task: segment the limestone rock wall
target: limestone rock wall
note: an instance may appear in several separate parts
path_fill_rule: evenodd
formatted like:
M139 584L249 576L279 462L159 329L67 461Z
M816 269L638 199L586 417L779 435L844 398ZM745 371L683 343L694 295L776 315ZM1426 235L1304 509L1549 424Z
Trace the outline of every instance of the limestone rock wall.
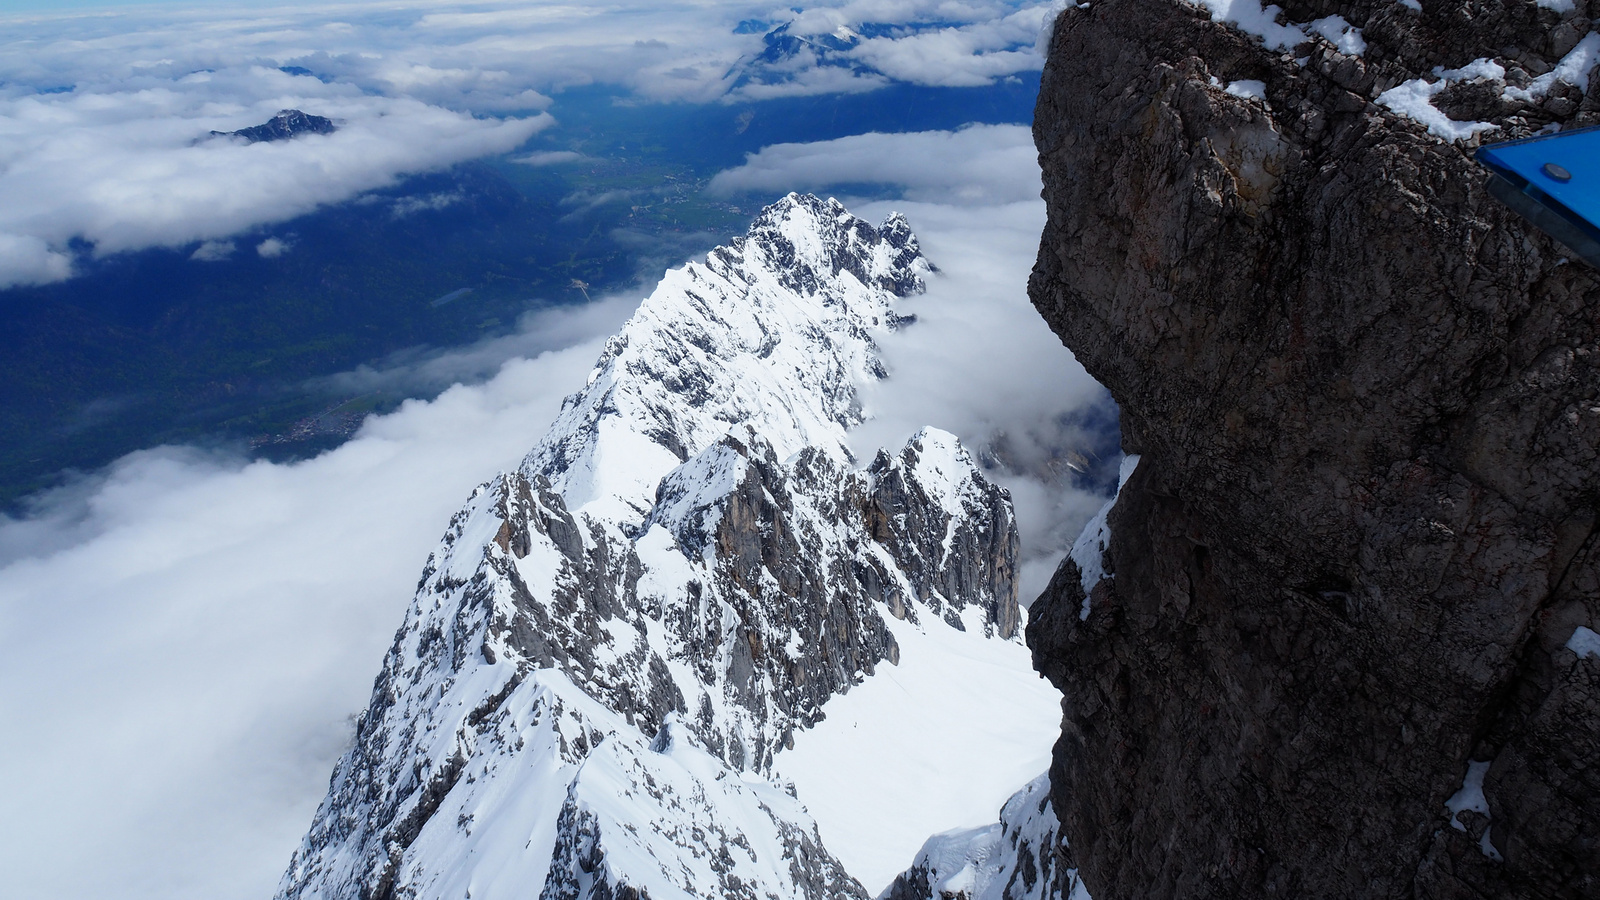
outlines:
M1094 897L1597 897L1600 884L1600 657L1581 655L1583 629L1600 625L1600 456L1600 276L1488 197L1474 142L1594 120L1597 96L1589 72L1572 84L1559 65L1589 37L1597 4L1558 11L1527 2L1293 2L1281 17L1311 37L1274 48L1180 0L1100 0L1067 9L1056 25L1034 125L1050 214L1029 291L1042 315L1120 404L1125 450L1143 457L1109 515L1103 579L1086 587L1070 558L1033 609L1028 634L1038 667L1064 691L1064 725L1052 773L1058 814ZM1432 91L1435 125L1396 114L1387 92L1412 80ZM1359 29L1364 47L1338 47L1310 24L1335 14ZM1478 120L1486 126L1461 141L1439 135ZM1482 59L1478 77L1444 75Z

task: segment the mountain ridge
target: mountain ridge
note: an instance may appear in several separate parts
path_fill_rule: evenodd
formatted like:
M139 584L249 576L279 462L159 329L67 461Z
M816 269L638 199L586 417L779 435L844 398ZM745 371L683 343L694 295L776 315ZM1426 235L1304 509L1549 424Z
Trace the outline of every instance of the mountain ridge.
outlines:
M279 897L488 897L541 884L543 897L865 897L865 892L824 847L814 819L768 775L795 733L823 721L825 703L900 659L900 642L936 628L975 641L1019 642L1022 619L1016 600L1017 529L1006 491L988 482L953 435L929 428L857 469L844 436L861 415L854 384L884 375L872 338L898 326L893 302L921 291L929 267L902 217L874 229L833 201L793 194L764 211L745 238L669 274L602 354L582 391L569 397L550 432L517 468L480 486L429 559L355 737L280 888Z

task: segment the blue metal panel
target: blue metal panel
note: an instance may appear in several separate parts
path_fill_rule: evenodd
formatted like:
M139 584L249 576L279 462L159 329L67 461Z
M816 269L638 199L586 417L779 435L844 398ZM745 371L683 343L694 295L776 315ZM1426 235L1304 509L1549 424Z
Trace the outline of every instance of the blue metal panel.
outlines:
M1476 158L1494 173L1489 187L1493 195L1600 269L1600 126L1484 146L1477 149Z

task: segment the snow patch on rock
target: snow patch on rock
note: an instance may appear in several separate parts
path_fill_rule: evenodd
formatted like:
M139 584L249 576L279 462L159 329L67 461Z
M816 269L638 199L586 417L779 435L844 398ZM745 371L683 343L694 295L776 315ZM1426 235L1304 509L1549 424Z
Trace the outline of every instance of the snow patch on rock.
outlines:
M1095 586L1104 578L1109 577L1104 570L1103 555L1110 542L1111 532L1108 522L1108 517L1118 498L1121 490L1136 469L1140 459L1139 454L1125 456L1120 465L1117 493L1107 501L1085 527L1068 554L1080 570L1080 582L1084 595L1079 614L1080 621L1087 619L1090 613L1090 596Z
M1499 127L1487 122L1466 122L1453 120L1433 105L1433 99L1453 83L1483 81L1502 84L1501 95L1507 101L1529 104L1541 102L1559 82L1586 87L1594 70L1600 63L1600 32L1591 32L1577 43L1551 70L1535 78L1525 88L1504 84L1507 70L1491 58L1479 58L1457 69L1434 68L1432 81L1422 78L1408 80L1380 94L1376 102L1392 111L1425 125L1431 134L1448 141L1463 141Z
M1263 81L1251 79L1243 79L1237 81L1229 82L1224 89L1226 93L1243 98L1265 101L1266 97L1265 89L1266 87Z
M1600 634L1585 626L1578 626L1564 646L1572 651L1581 659L1586 657L1600 659Z
M1600 60L1600 32L1591 32L1581 40L1548 72L1536 78L1525 88L1508 87L1503 91L1506 98L1531 103L1543 99L1558 82L1587 87L1592 73ZM1567 9L1571 9L1570 0L1558 0L1568 4Z
M1447 141L1460 141L1499 127L1487 122L1461 122L1451 119L1433 105L1432 99L1452 83L1461 81L1490 80L1504 80L1505 69L1492 60L1485 58L1476 60L1458 69L1445 70L1441 67L1434 70L1435 80L1417 79L1409 80L1379 95L1377 103L1426 126L1430 133Z
M1273 50L1291 50L1313 39L1313 34L1326 40L1339 52L1349 56L1361 56L1367 46L1360 29L1337 14L1301 24L1278 21L1284 9L1275 4L1265 5L1259 0L1190 0L1193 4L1209 13L1212 21L1227 24L1243 32L1260 38L1266 47Z
M1470 830L1460 817L1467 812L1480 814L1486 821L1479 841L1480 850L1484 856L1496 861L1502 861L1502 856L1491 842L1489 829L1490 809L1483 787L1483 780L1491 765L1491 761L1470 761L1460 789L1446 801L1446 808L1451 813L1450 824L1458 831L1466 832Z

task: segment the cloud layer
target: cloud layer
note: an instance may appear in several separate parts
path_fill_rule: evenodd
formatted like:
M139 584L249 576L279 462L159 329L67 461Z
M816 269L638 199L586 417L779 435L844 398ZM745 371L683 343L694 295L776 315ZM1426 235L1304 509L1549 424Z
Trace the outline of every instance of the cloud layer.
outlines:
M1056 564L1106 497L1092 488L1075 486L1070 474L1051 464L1068 452L1086 453L1107 446L1107 434L1090 431L1093 424L1113 421L1110 395L1084 371L1030 304L1025 290L1045 216L1041 200L981 206L925 202L872 203L860 208L876 219L893 207L905 213L921 239L925 253L941 268L925 295L906 301L903 308L918 319L882 343L890 378L870 387L863 401L871 420L852 435L856 450L869 454L882 446L896 446L922 425L934 425L958 434L973 452L1000 451L1006 466L989 474L1012 492L1023 547L1019 599L1026 606L1044 589ZM1030 173L1037 187L1036 167Z
M1036 200L1040 192L1036 153L1028 127L1015 125L974 125L960 130L893 134L869 133L820 142L777 144L748 155L744 165L714 175L708 190L723 195L794 190L823 190L836 185L882 184L896 186L908 200L981 205Z
M395 182L398 176L514 149L554 120L547 114L505 119L482 119L415 100L364 95L358 89L256 66L224 78L203 71L174 80L139 78L111 93L87 91L0 99L0 287L67 277L71 261L64 249L76 238L93 244L96 255L158 246L177 247L234 235L260 225L286 220ZM305 135L289 141L248 143L236 138L210 136L211 130L231 130L263 122L283 108L308 108L335 119L340 128L332 135Z
M466 3L450 6L405 0L297 7L152 8L0 19L0 288L64 280L82 253L107 254L153 247L194 248L199 260L214 259L226 240L396 182L397 177L513 150L555 121L546 111L554 94L578 85L607 84L647 102L754 102L773 97L876 89L895 80L927 85L977 85L1041 66L1035 39L1053 4L946 0L901 0L789 9L748 2ZM337 133L268 144L209 137L210 133L257 125L289 107L338 120ZM762 35L787 23L788 43L774 44ZM535 154L524 161L546 165L561 160ZM847 37L818 43L819 29Z
M1052 3L1022 9L1012 13L956 26L919 31L903 36L874 37L863 42L853 53L858 59L890 78L913 83L949 87L968 87L988 84L997 78L1038 68L1041 58L1036 46L1042 27L1060 11L1062 4Z
M280 466L182 448L159 448L127 456L104 473L39 499L32 517L0 521L0 638L0 768L14 776L0 803L0 864L16 897L265 899L271 892L319 799L406 604L423 560L451 515L478 481L517 462L552 419L564 393L578 386L600 351L599 335L617 328L629 304L602 304L608 315L589 315L592 334L559 319L535 321L574 341L569 348L508 362L492 380L474 387L458 387L368 423L352 442L308 462Z

